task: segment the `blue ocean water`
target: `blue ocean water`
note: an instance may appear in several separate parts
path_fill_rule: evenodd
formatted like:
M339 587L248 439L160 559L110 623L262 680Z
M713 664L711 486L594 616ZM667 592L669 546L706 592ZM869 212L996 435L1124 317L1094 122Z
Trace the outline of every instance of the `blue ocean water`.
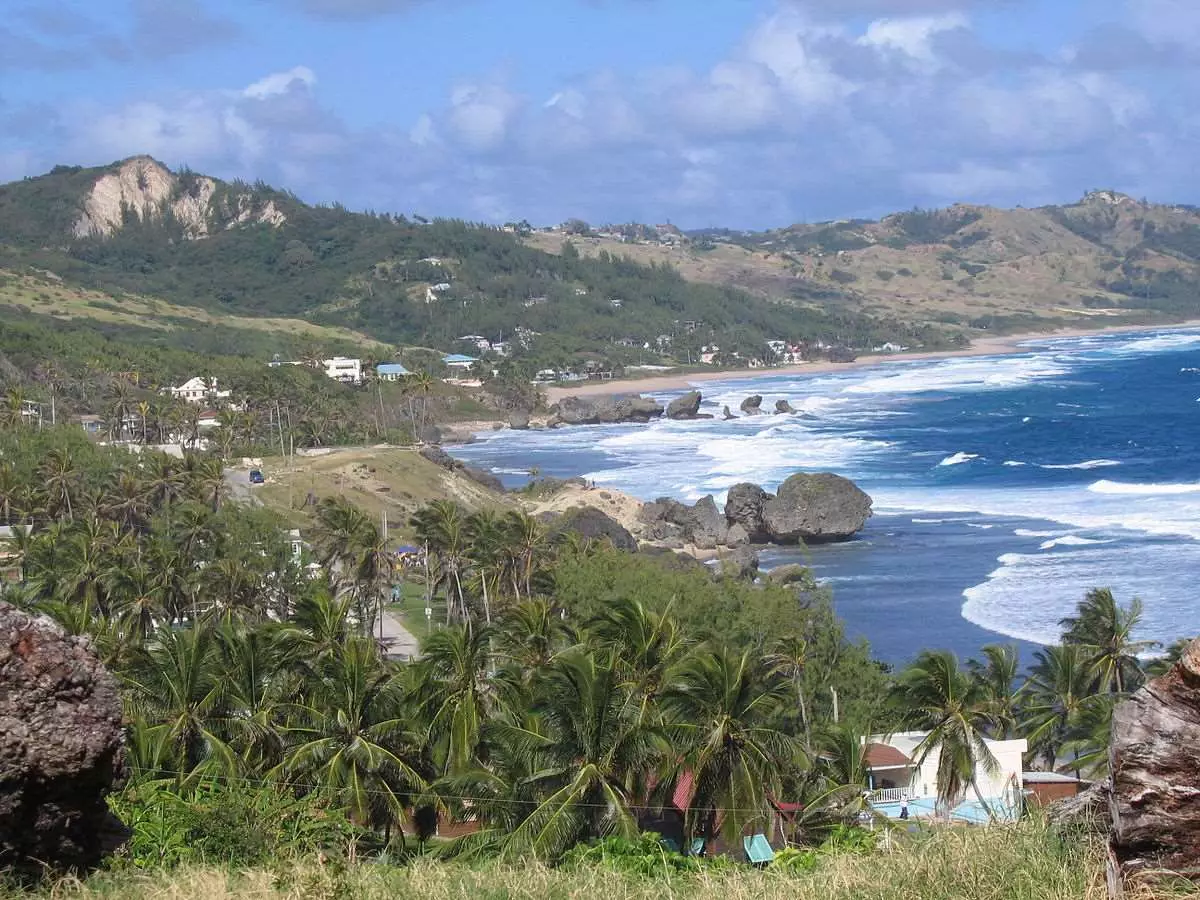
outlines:
M1014 355L903 362L804 376L775 376L704 383L704 411L715 412L759 392L767 409L783 398L804 414L519 432L499 431L451 452L518 485L532 467L556 477L580 475L646 499L667 495L690 501L747 480L772 488L794 471L834 471L852 478L873 496L876 515L856 541L802 550L769 550L764 564L801 558L832 586L836 605L852 634L867 636L879 658L900 664L925 646L947 647L966 657L991 640L1018 639L1025 648L1057 638L1059 622L1091 586L1109 586L1123 599L1137 595L1146 603L1142 636L1163 641L1200 633L1200 444L1200 330L1174 329L1028 342Z

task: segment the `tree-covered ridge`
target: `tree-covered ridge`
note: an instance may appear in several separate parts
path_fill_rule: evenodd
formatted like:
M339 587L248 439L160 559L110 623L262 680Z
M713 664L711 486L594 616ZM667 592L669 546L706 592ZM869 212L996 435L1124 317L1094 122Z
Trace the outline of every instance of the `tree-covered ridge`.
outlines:
M732 288L688 282L668 266L643 265L606 254L598 258L546 253L526 245L518 234L467 222L353 213L339 206L307 206L291 195L259 185L223 184L188 172L176 177L153 214L129 206L113 233L78 236L68 227L87 204L88 182L113 175L111 167L101 170L60 169L48 175L0 187L0 263L17 268L35 265L83 286L157 296L169 302L246 315L288 315L354 327L384 341L451 348L463 334L481 334L493 341L539 332L550 346L568 352L606 349L617 341L653 344L661 334L760 353L764 339L821 340L859 346L890 339L939 341L935 331L881 321L839 307L833 295L822 304L773 303ZM198 235L194 205L179 204L188 197L205 204L204 234ZM238 209L269 209L279 215L265 220L239 217ZM199 182L214 185L211 190L198 191Z

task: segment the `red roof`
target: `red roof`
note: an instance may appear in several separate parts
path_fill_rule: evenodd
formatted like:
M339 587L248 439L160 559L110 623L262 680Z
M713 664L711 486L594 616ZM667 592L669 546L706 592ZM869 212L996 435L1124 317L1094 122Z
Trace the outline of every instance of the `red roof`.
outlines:
M693 771L685 770L679 776L671 801L672 805L679 811L684 812L690 807L694 794L695 787Z
M912 765L912 760L892 746L880 743L870 743L865 747L864 758L865 766L869 769L907 767Z

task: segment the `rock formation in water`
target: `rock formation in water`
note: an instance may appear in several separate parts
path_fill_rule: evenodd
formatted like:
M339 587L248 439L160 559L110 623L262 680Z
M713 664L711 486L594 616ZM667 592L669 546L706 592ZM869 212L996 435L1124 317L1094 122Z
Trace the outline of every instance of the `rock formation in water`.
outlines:
M801 542L815 543L848 539L861 529L871 514L871 498L851 481L831 473L798 473L786 479L775 496L770 494L757 485L746 483L736 485L728 491L725 513L728 523L742 525L751 541L784 544Z
M108 809L105 798L126 776L121 705L116 680L105 670L84 638L70 636L49 619L32 616L0 601L0 867L35 876L45 871L86 870L95 866L125 838L124 830Z
M516 410L509 414L508 424L511 429L518 430L527 430L530 426L530 416L528 412L520 410Z
M759 415L763 414L761 404L763 399L761 395L752 395L743 400L740 406L741 411L746 415Z
M1110 754L1111 778L1109 808L1112 822L1111 847L1125 874L1166 869L1200 880L1200 640L1193 641L1168 673L1149 682L1114 710Z
M734 420L738 418L738 417L731 413L730 409L728 405L724 405L722 412L722 417L724 421Z
M667 406L665 414L667 418L676 420L697 418L699 409L702 399L702 394L698 391L691 391L673 400Z
M551 407L550 425L612 424L626 422L647 422L664 414L664 408L656 401L636 395L602 395L593 397L567 396Z
M793 414L797 412L786 399L776 401L775 407L775 414Z

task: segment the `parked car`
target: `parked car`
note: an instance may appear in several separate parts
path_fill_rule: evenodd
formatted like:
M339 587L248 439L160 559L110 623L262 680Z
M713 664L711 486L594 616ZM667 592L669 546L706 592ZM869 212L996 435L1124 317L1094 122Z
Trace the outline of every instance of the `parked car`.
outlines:
M249 471L249 480L251 484L262 484L266 482L262 472L256 468Z

